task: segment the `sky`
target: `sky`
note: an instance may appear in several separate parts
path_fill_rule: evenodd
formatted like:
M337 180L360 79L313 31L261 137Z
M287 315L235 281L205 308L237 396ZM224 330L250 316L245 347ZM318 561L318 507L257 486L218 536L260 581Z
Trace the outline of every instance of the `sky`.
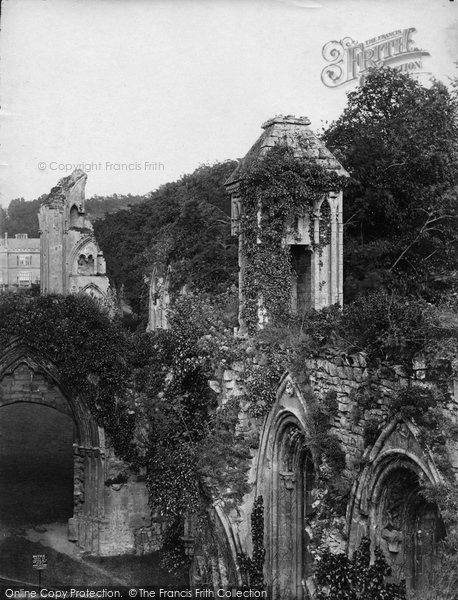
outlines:
M346 104L346 93L355 89L355 81L332 89L323 84L320 73L327 64L321 53L325 43L349 37L360 42L400 29L414 27L413 42L431 55L423 58L423 70L446 83L458 73L458 0L78 0L2 0L0 51L1 62L0 113L0 204L6 207L12 198L34 199L45 193L76 166L83 164L88 176L86 196L110 194L144 194L197 168L200 164L243 157L260 134L262 123L276 114L308 115L315 130L339 116ZM427 83L429 75L418 76Z

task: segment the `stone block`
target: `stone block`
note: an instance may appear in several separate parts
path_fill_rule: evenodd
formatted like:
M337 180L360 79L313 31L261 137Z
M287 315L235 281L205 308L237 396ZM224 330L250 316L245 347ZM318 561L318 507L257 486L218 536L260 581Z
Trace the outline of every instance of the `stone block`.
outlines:
M346 429L348 429L349 425L350 425L350 421L344 416L343 415L340 419L340 425Z
M363 380L363 369L359 367L354 367L353 370L353 376L355 381L360 382Z
M209 380L208 383L209 386L215 393L220 394L221 392L221 387L219 381L215 380Z
M338 366L340 367L337 367L337 373L338 377L342 379L346 379L347 375L346 370L346 368L342 366Z
M223 376L223 380L226 381L232 380L235 379L236 375L236 373L232 370L227 369L227 370L224 371Z
M136 529L142 527L150 526L151 518L144 514L138 513L134 514L130 515L129 523L129 527Z
M328 365L328 370L329 374L333 377L336 377L337 375L337 369L336 365L332 362L329 362Z
M72 542L77 542L78 540L78 525L76 519L73 517L68 520L68 540Z

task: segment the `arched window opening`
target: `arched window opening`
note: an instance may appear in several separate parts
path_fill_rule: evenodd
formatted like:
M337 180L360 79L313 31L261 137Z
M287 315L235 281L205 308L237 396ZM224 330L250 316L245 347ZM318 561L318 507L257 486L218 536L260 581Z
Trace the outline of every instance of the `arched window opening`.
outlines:
M78 259L78 275L91 275L95 274L95 267L94 258L92 254L87 255L81 254Z
M312 288L311 284L312 278L312 255L310 246L301 244L290 245L292 276L292 290L291 301L293 314L300 316L312 307Z
M80 224L81 218L77 207L75 205L71 207L70 214L70 228L75 228L79 226L80 226Z

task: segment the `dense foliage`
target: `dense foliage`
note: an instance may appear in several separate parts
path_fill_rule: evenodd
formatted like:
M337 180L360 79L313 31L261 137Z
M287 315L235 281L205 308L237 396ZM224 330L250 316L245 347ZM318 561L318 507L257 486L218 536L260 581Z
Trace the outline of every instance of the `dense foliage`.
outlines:
M121 211L95 223L94 228L99 243L106 257L108 274L112 283L117 289L124 288L125 297L136 313L146 314L147 298L145 276L149 276L153 268L164 271L171 265L172 271L172 287L176 290L184 286L214 293L223 291L237 281L237 239L230 236L230 203L223 184L236 166L234 160L209 166L202 166L192 173L175 182L166 184L150 194L148 200L128 211Z
M17 337L39 358L49 362L57 369L60 385L70 393L82 399L89 407L99 424L105 428L118 455L131 462L137 454L133 444L134 424L133 400L131 396L131 375L128 352L129 348L128 339L123 329L111 320L106 312L86 295L54 296L31 296L14 293L0 295L0 346L4 346Z
M0 207L0 235L7 233L11 237L18 233L27 233L30 238L39 238L39 231L38 214L43 196L37 199L29 201L20 198L11 200L6 210ZM87 217L92 221L103 218L108 214L124 209L141 202L145 200L145 196L130 195L132 194L124 195L113 194L112 196L95 196L86 200L85 204Z
M40 207L40 199L25 202L24 198L17 198L10 201L6 211L0 208L0 236L8 232L8 236L13 237L19 233L26 233L31 238L39 238L38 212Z
M139 410L143 411L148 427L147 441L148 483L152 505L164 515L176 518L187 512L197 512L208 506L213 493L224 496L227 502L240 499L247 490L246 481L249 454L249 441L236 428L240 407L237 399L228 400L224 406L218 406L215 393L207 383L221 369L227 367L236 355L232 333L224 310L229 297L213 298L189 295L178 300L171 318L169 330L135 336L137 361L135 375L135 385L139 398Z
M450 272L456 268L456 249L457 207L456 201L458 124L456 117L458 102L456 93L448 91L445 85L436 81L427 89L410 77L390 68L383 68L372 71L357 89L348 94L348 105L339 119L330 125L324 136L324 141L351 174L353 183L345 195L344 210L345 234L345 293L347 299L382 286L418 293L430 298L450 288L454 281Z
M328 550L324 553L317 565L315 576L318 587L317 600L406 600L405 584L399 585L386 582L386 578L390 575L391 571L380 548L375 548L375 559L371 564L370 540L364 537L359 547L355 552L353 558L349 559L344 553L334 554Z
M145 195L119 194L114 194L107 196L96 195L86 199L85 206L87 217L93 222L99 219L103 219L108 215L115 213L121 210L126 210L145 201Z
M395 291L391 292L383 290L365 295L340 309L336 306L317 311L310 311L306 318L302 320L297 349L300 360L306 357L317 356L331 350L343 353L364 352L370 365L376 367L384 362L394 365L402 365L410 374L415 358L426 358L429 377L437 379L449 373L450 361L457 349L457 324L455 319L447 317L449 312L456 309L451 308L450 303L444 303L434 306L419 298L403 295Z
M264 545L264 513L263 496L257 496L254 501L251 517L251 534L253 546L252 558L244 554L238 554L238 561L241 571L242 579L245 587L254 590L261 590L265 588L264 575L264 564L266 551Z

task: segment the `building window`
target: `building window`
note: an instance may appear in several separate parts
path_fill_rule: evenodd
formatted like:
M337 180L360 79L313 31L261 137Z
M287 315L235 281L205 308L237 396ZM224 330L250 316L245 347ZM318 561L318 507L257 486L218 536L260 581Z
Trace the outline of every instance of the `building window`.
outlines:
M31 266L32 262L32 256L30 255L19 255L17 258L17 262L18 266Z
M24 286L30 286L32 282L32 273L30 272L19 272L18 275L18 284Z

